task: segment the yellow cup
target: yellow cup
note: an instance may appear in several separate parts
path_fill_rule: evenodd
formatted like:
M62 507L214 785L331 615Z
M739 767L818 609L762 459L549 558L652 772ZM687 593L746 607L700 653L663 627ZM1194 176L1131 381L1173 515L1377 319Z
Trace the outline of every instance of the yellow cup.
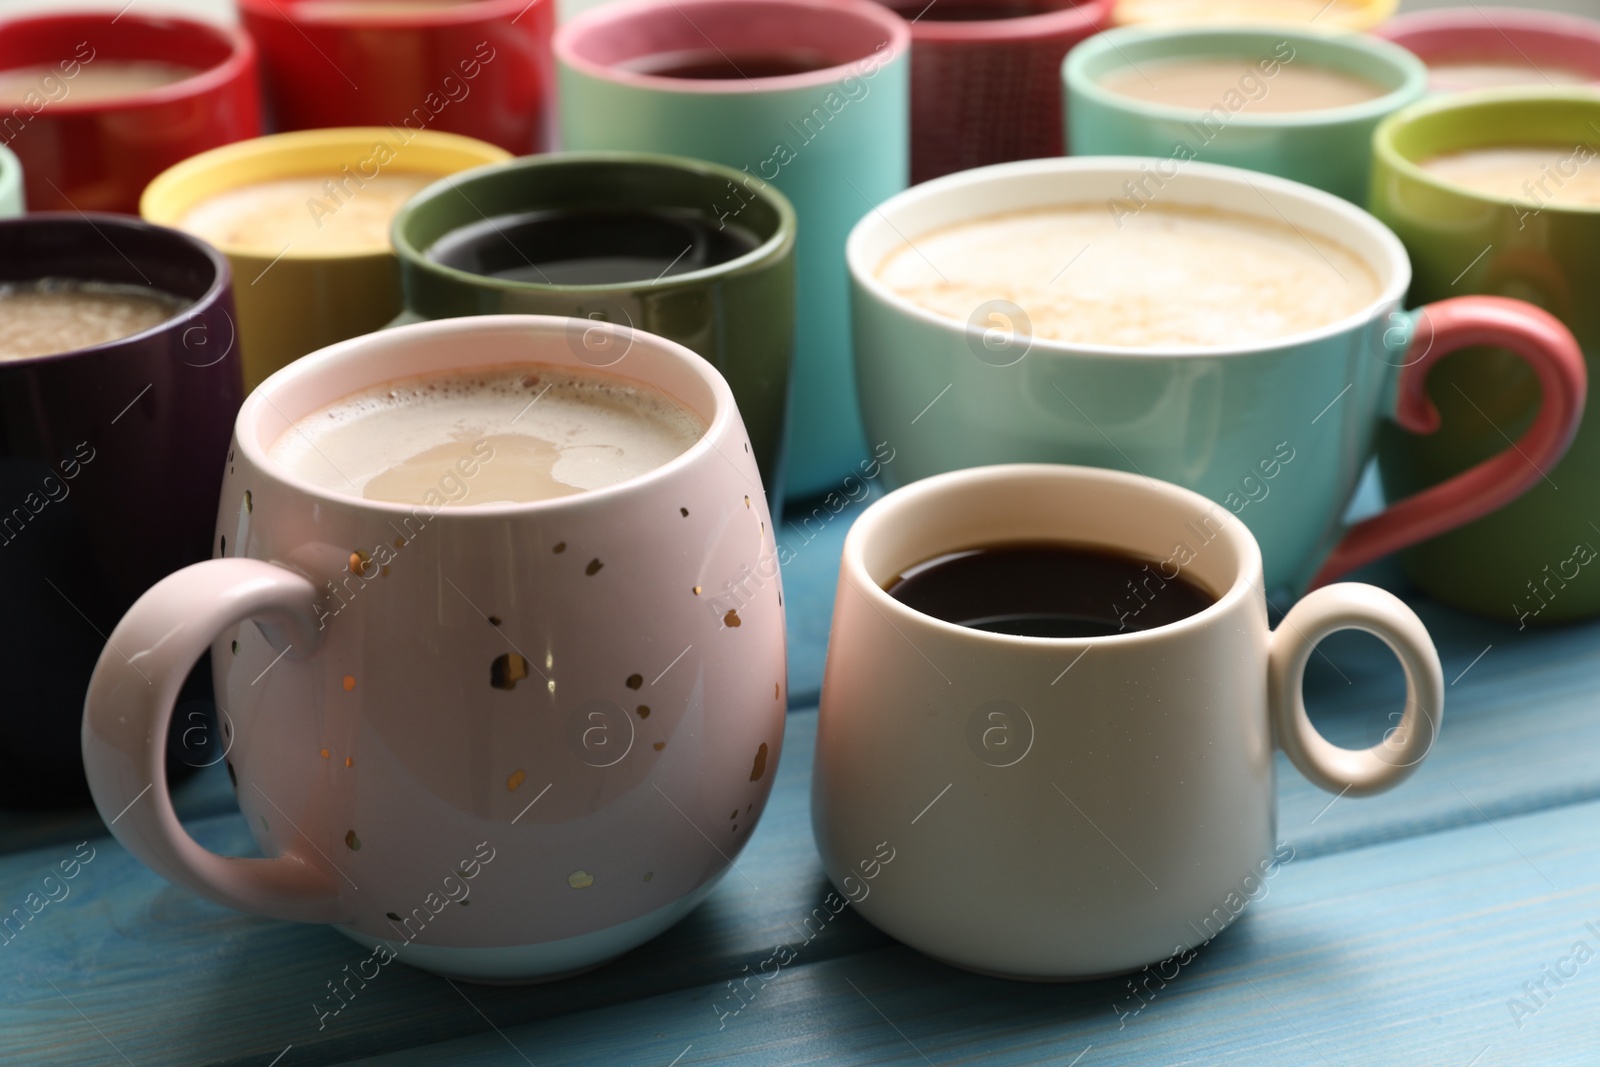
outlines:
M1372 30L1393 15L1400 0L1118 0L1113 10L1112 20L1115 25L1169 25L1207 23L1264 23L1311 24L1329 29Z
M335 182L326 195L307 202L313 220L335 212L348 199L358 198L365 183L380 174L419 174L439 176L512 158L505 150L473 138L428 130L364 127L315 130L272 135L230 144L187 159L157 176L143 192L139 210L146 221L182 229L182 218L200 202L246 185L289 178L314 177ZM231 263L246 388L251 389L282 366L327 345L382 328L400 312L402 305L397 262L390 246L356 251L293 247L274 242L269 246L218 246Z

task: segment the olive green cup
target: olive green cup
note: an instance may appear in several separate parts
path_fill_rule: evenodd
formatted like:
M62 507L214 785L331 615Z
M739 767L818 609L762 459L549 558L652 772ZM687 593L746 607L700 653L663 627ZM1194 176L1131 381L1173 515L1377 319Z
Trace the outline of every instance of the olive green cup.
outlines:
M712 363L728 381L746 426L771 509L780 513L789 380L795 328L794 209L775 187L727 167L673 156L618 152L584 152L526 157L461 172L426 188L405 204L393 222L392 239L399 260L405 311L393 324L462 316L505 313L558 315L624 326L622 331L589 329L575 323L568 342L585 362L602 370L625 359L632 329L680 342ZM433 244L459 228L502 216L542 212L601 212L631 209L692 213L715 225L734 221L759 242L749 253L702 269L610 285L547 284L469 273L429 258Z
M1551 312L1571 330L1583 349L1592 379L1600 344L1600 206L1560 206L1546 196L1582 169L1600 169L1600 97L1589 89L1498 89L1433 98L1394 115L1377 129L1370 210L1400 236L1413 263L1412 306L1450 296L1488 294L1525 299ZM1402 556L1407 572L1422 589L1443 602L1525 626L1600 615L1600 426L1588 411L1566 456L1523 496L1500 510L1416 547ZM1387 430L1380 437L1379 460L1385 491L1392 500L1437 483L1504 449L1532 420L1540 404L1539 385L1524 363L1503 349L1475 348L1452 354L1428 378L1429 394L1443 417L1439 432L1420 437ZM1567 173L1529 174L1545 185L1523 200L1507 200L1441 180L1418 165L1438 155L1478 147L1521 145L1563 146Z

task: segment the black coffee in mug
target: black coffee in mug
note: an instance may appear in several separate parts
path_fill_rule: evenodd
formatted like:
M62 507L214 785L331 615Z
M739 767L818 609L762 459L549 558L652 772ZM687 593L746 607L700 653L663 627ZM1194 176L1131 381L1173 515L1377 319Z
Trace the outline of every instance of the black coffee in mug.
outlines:
M455 230L438 239L425 255L443 265L476 274L527 283L559 285L632 285L709 268L745 255L760 246L756 236L731 220L719 220L692 210L623 208L619 209L549 210L494 216Z
M885 588L891 596L919 612L955 624L996 633L1042 638L1095 638L1152 629L1181 621L1216 603L1216 596L1181 572L1175 563L1139 558L1113 549L1060 542L1015 542L979 546L943 554L907 569Z
M630 72L670 78L704 80L755 79L796 75L829 68L839 64L818 52L800 49L764 52L727 52L712 48L668 52L639 57L618 66Z

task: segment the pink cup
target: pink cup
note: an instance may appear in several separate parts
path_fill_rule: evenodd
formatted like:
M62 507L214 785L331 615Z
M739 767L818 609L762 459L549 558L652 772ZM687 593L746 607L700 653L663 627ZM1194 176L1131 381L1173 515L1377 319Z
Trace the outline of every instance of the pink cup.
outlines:
M1546 86L1552 79L1580 84L1600 82L1600 20L1552 12L1507 8L1468 7L1419 12L1392 19L1375 32L1413 52L1430 67L1430 88L1437 93L1518 84ZM1500 80L1472 77L1469 70L1452 71L1451 67L1468 64L1500 72ZM1525 71L1526 79L1516 79L1518 70Z

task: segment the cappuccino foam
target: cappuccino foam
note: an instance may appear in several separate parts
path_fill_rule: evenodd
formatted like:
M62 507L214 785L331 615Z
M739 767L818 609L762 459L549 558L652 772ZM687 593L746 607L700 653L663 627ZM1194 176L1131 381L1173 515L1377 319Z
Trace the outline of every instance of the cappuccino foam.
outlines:
M1328 67L1284 61L1270 78L1257 76L1257 60L1241 56L1236 58L1200 57L1166 59L1115 70L1100 80L1103 88L1120 95L1150 103L1199 110L1229 108L1230 100L1241 100L1244 113L1281 113L1329 109L1354 105L1382 97L1389 91L1377 83Z
M1569 144L1491 147L1473 149L1435 157L1422 163L1422 168L1437 177L1502 199L1532 202L1541 205L1591 206L1600 205L1600 155L1593 146Z
M1237 213L1153 204L1134 214L1115 214L1103 203L1069 205L975 219L911 238L915 245L891 252L876 271L880 281L896 293L932 312L966 324L987 301L1004 300L1019 306L1031 321L1030 336L1072 343L1130 348L1242 346L1315 330L1358 312L1376 300L1382 290L1377 275L1363 259L1341 245L1312 233Z
M148 287L55 279L18 284L0 284L0 361L67 352L117 341L150 330L180 313L191 302Z
M514 364L391 381L348 396L295 422L269 449L270 459L298 478L327 491L374 500L435 507L519 503L556 498L604 488L647 473L685 452L704 434L706 424L693 413L647 387L599 373L576 372L538 364Z
M361 178L359 187L342 175L293 177L244 185L202 200L188 210L177 226L224 249L243 249L272 255L284 250L359 253L390 248L389 229L394 215L407 199L439 178L437 174L381 173L371 178Z

